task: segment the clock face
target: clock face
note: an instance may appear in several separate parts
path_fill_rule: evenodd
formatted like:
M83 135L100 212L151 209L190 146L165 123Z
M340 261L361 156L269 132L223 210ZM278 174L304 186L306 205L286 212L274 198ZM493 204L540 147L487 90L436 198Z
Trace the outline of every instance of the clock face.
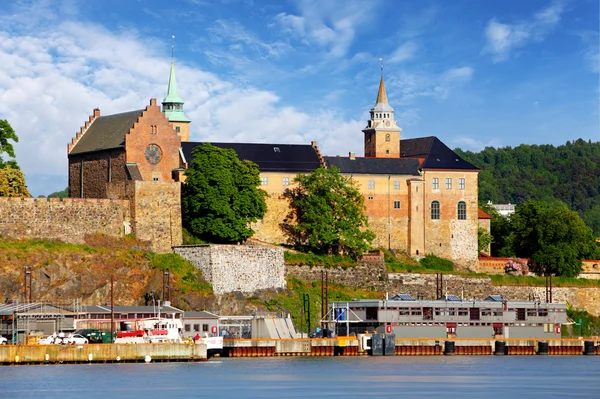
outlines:
M145 157L149 163L154 164L155 164L159 163L162 157L162 151L158 145L154 144L150 144L145 150L144 153Z
M391 123L390 121L386 121L386 123L385 123L387 127L389 127Z

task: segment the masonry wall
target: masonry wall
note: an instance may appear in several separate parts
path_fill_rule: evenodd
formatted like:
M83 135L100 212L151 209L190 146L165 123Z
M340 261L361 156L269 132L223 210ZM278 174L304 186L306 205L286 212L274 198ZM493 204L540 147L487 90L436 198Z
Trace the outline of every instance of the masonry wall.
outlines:
M173 248L174 252L185 258L201 270L205 279L212 284L214 293L218 295L230 292L236 292L250 293L264 289L281 289L286 287L283 249L241 245L206 245L202 246L181 246Z
M292 265L286 265L286 275L308 281L321 282L321 271L329 271L329 281L357 288L367 289L372 288L380 293L386 292L391 296L400 293L406 293L416 298L431 299L436 299L436 274L402 273L386 273L383 262L364 262L358 264L356 268L349 268L345 270L341 268L326 268ZM492 294L499 294L510 300L536 300L545 301L545 287L509 286L494 286L489 277L464 277L456 275L443 274L442 292L469 299L483 299ZM553 287L552 294L554 302L569 302L574 308L584 309L595 315L600 316L600 287Z
M85 154L69 156L69 197L74 198L109 198L108 191L108 185L120 182L124 183L127 179L125 164L125 152L121 149L117 149Z
M86 235L99 233L115 237L120 237L131 232L131 219L128 201L100 199L75 199L41 198L37 199L29 198L12 198L0 197L0 232L1 236L23 239L39 239L58 240L73 243L83 243Z
M172 247L182 244L181 188L181 183L175 182L141 181L133 181L126 186L129 191L128 196L131 200L131 217L133 221L133 232L138 239L150 242L153 251L161 253L170 252Z

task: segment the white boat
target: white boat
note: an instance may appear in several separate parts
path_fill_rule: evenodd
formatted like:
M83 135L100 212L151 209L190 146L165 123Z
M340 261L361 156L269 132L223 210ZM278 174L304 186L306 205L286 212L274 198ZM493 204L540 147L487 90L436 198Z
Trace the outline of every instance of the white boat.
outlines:
M181 319L169 319L154 317L124 323L128 329L117 332L115 343L182 343L181 334L183 330L183 324Z

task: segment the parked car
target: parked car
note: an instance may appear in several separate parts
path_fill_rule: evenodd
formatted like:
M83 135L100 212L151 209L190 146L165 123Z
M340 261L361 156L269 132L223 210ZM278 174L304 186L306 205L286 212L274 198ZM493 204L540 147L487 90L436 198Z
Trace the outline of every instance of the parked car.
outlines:
M89 342L87 338L84 337L80 334L72 334L67 337L64 341L65 344L86 344Z
M41 337L38 343L41 345L48 345L53 344L55 343L55 339L56 337L52 335L47 336L42 338Z
M0 336L0 344L3 345L8 344L8 339L2 336Z

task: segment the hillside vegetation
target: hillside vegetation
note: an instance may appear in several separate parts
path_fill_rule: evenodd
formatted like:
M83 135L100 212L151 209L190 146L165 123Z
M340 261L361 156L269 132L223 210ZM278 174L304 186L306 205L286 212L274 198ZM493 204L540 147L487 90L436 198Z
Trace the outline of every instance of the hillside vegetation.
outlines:
M483 170L479 176L479 201L484 202L522 204L529 200L539 200L545 202L559 200L567 204L571 210L577 211L588 226L592 228L595 236L600 237L600 142L589 142L579 139L557 147L550 145L520 145L514 148L510 147L496 148L488 147L477 153L456 149L457 154Z

